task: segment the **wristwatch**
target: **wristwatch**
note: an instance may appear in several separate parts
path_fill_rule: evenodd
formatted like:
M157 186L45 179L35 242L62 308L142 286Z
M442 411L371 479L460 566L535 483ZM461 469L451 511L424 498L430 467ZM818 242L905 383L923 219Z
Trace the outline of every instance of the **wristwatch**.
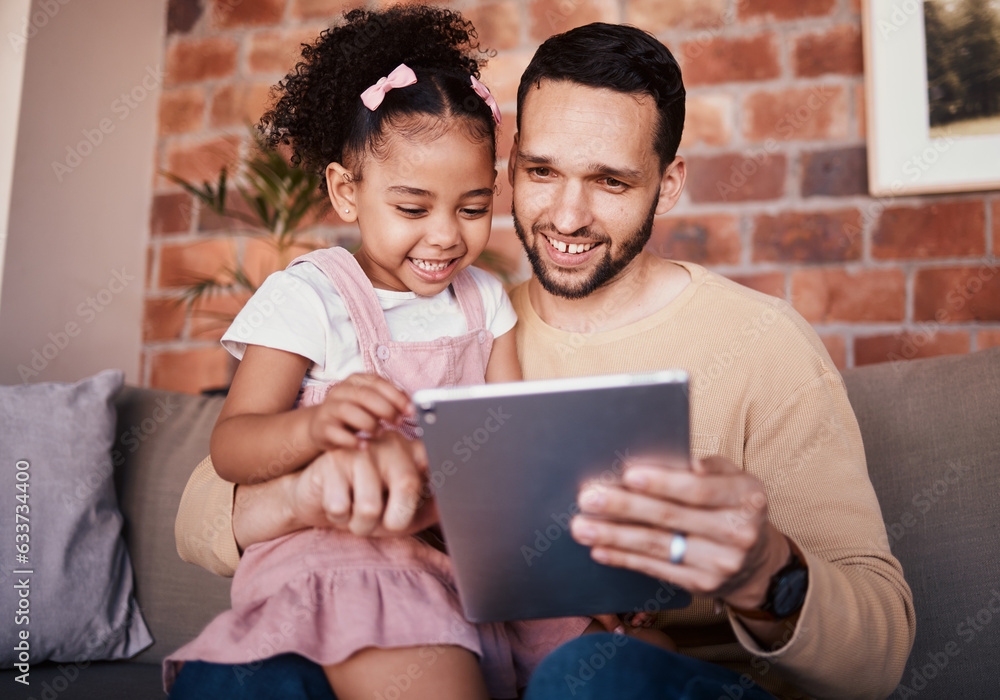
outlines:
M738 615L750 619L776 621L790 617L799 611L803 606L808 588L808 568L793 548L788 563L771 577L764 603L758 609L747 610L730 606Z

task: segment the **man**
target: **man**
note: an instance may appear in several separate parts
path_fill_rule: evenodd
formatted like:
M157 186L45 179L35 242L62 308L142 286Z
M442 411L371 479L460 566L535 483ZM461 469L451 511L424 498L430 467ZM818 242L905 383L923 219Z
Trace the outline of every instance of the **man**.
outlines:
M867 475L860 435L842 381L816 334L787 304L736 285L696 265L666 261L644 252L654 217L674 208L687 177L684 160L676 155L684 118L684 90L678 66L667 48L645 32L629 27L594 24L551 38L541 46L523 76L518 93L518 132L509 161L516 229L531 262L534 278L514 291L519 355L525 379L683 368L691 374L692 469L661 469L661 465L635 464L624 470L622 487L584 491L571 533L601 562L644 572L679 584L696 596L690 608L658 614L656 623L670 635L682 653L673 654L620 635L587 635L555 651L535 674L526 698L582 697L769 697L760 686L781 697L886 697L897 684L913 641L914 621L911 594L889 549L879 508ZM239 557L230 526L242 546L310 524L323 524L322 475L331 460L357 458L341 454L287 477L237 491L204 470L193 476L178 523L178 547L204 565L231 571ZM370 458L387 462L414 458L419 448L394 438L374 447ZM216 520L207 537L191 515L205 508ZM414 528L434 516L423 510Z

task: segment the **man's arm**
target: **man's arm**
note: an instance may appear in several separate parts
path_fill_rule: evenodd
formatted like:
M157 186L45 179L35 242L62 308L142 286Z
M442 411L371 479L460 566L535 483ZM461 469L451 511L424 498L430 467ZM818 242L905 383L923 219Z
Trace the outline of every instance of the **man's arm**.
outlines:
M342 450L324 453L303 469L265 482L237 486L218 477L208 457L198 465L188 482L181 500L175 525L175 537L180 558L220 575L233 576L242 550L254 543L270 540L307 527L331 527L374 536L394 536L419 532L437 521L435 505L424 485L416 475L426 468L426 455L421 442L407 440L394 431L369 442L365 450ZM350 480L360 478L362 473L387 485L388 498L362 508L351 500Z

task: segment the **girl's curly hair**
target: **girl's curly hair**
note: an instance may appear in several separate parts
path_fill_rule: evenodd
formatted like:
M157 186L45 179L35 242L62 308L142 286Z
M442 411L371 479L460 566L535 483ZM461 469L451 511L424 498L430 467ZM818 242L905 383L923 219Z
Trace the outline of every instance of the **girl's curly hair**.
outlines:
M415 115L461 118L473 139L485 141L495 161L496 131L491 110L472 88L470 76L479 77L488 53L480 47L475 28L458 13L447 9L414 5L393 7L380 13L359 9L345 13L342 24L323 31L314 45L303 44L302 59L271 92L277 103L263 115L258 126L267 145L273 148L280 143L292 146L292 163L323 175L329 162L343 163L358 180L361 176L361 162L366 154L378 156L390 131L407 135L428 128L427 120L413 119ZM417 84L388 91L382 104L374 112L362 105L361 93L402 63L407 64L417 75Z

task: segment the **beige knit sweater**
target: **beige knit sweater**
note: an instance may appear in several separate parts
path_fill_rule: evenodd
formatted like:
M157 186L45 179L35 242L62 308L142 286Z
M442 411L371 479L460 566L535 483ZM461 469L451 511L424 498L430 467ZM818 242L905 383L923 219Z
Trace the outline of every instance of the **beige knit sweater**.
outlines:
M809 590L796 627L788 631L788 642L775 651L762 649L735 618L713 611L712 600L698 599L687 609L662 613L659 621L686 654L735 669L782 698L883 698L898 684L913 641L915 625L911 594L897 560L891 555L880 509L868 477L859 430L841 379L814 330L784 302L740 286L694 264L682 263L693 281L668 306L631 325L605 332L570 333L546 325L531 308L525 284L511 294L519 319L517 330L518 351L525 379L531 379L681 368L691 373L691 450L698 456L721 454L759 478L766 487L771 521L804 551L810 574ZM182 558L224 575L231 575L238 563L238 551L231 530L233 487L216 476L210 464L201 464L187 486L177 521L177 545Z

